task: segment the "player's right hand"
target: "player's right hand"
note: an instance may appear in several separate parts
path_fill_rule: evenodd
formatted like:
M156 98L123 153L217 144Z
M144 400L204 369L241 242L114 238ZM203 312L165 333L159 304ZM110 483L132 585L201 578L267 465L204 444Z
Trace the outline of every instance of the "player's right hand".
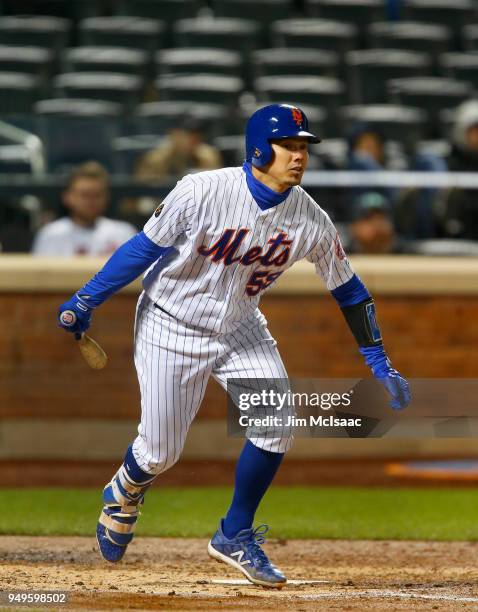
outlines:
M397 371L390 367L387 373L381 376L376 376L377 380L382 384L391 396L391 401L388 403L393 410L401 410L407 407L411 401L411 394L408 382Z
M92 309L75 293L71 298L60 306L58 312L58 325L68 332L77 334L85 332L90 327L92 314Z

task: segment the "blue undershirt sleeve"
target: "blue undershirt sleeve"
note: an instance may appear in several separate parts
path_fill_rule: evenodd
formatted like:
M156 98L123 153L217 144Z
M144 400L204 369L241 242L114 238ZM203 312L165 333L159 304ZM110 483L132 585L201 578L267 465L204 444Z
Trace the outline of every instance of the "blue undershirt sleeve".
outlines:
M357 304L371 298L370 294L358 276L355 273L350 280L330 292L336 300L340 308Z
M77 292L78 297L90 308L94 308L102 304L105 300L138 277L153 263L170 251L174 247L162 247L157 245L146 236L143 231L137 234L116 250L101 270Z

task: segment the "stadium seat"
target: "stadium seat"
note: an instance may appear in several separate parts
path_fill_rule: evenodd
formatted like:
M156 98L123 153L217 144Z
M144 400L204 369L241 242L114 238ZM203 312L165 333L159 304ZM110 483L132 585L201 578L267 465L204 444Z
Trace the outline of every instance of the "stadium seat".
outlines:
M163 101L139 104L135 112L135 118L137 119L138 133L142 133L165 134L172 126L177 125L187 115L198 119L204 125L206 134L209 139L224 133L230 117L229 109L226 105L215 103L201 103L186 101Z
M168 48L177 46L177 42L173 32L174 23L180 19L193 18L197 17L207 0L117 0L115 7L115 12L120 15L128 16L133 15L140 17L156 20L160 19L165 24L165 28L161 34L162 43L160 48Z
M280 101L300 106L305 105L324 107L328 113L327 134L332 136L337 130L337 110L345 101L345 88L343 82L333 77L325 77L301 75L283 75L281 80L274 76L261 77L255 80L255 89L261 101L266 102Z
M120 116L122 112L122 106L116 103L98 100L61 98L55 98L51 99L38 100L33 107L34 115L65 116L96 117L105 117L109 116L114 117Z
M244 136L240 133L235 135L231 135L219 136L213 140L213 144L220 152L225 167L242 166L244 159Z
M199 18L179 20L174 26L175 39L177 46L190 47L214 47L239 51L241 52L245 60L249 57L250 52L258 45L259 25L252 20L225 18Z
M215 15L221 17L225 17L244 18L245 15L253 15L255 19L263 23L270 22L272 14L277 19L288 18L293 8L293 2L290 0L212 0L212 7Z
M118 73L145 76L148 63L148 56L146 52L138 49L134 49L111 47L80 47L68 49L62 53L62 67L64 72L114 72Z
M435 55L448 51L450 46L450 32L445 26L413 22L378 22L371 24L368 31L368 35L370 46L376 48L387 48L426 52Z
M0 72L0 114L19 113L27 113L31 112L33 103L38 96L40 85L37 77L29 74L14 72Z
M11 119L11 116L3 117L0 122L1 126L0 133L0 174L9 175L16 173L26 174L43 173L44 167L44 153L42 145L38 137L36 137L31 129L27 130L22 126L19 132L18 127ZM2 199L0 207L0 226L2 225L4 208L7 202L5 195L2 189Z
M319 155L328 159L333 163L334 167L342 168L346 165L348 149L348 145L346 139L338 138L328 138L323 142L319 144ZM331 202L332 203L330 198L326 199L322 198L323 201ZM336 192L334 197L337 197Z
M219 101L232 109L237 106L239 96L244 88L244 84L241 78L236 77L199 73L194 75L186 75L164 76L156 79L155 84L159 93L160 100L177 100L182 101L187 100L192 102L215 103Z
M305 6L306 14L312 17L354 24L362 30L371 22L385 19L385 3L381 0L305 0Z
M432 156L444 159L447 158L451 151L452 146L449 140L438 139L436 140L427 140L419 141L416 146L416 153L423 155L432 155Z
M4 45L23 46L34 46L49 49L56 53L67 46L69 38L71 26L71 22L64 19L53 17L43 17L27 15L23 16L0 17L0 44Z
M200 0L117 0L117 6L116 10L117 14L129 16L132 15L153 19L159 19L171 23L182 18L191 18L196 17L198 12L204 3Z
M0 46L0 72L12 72L23 73L37 76L40 89L46 94L48 90L48 86L53 55L51 51L47 49L36 47Z
M152 132L152 134L139 134L128 136L121 136L113 139L112 146L114 171L119 174L130 175L134 173L136 163L141 156L157 147L161 144L162 137Z
M386 79L426 75L430 72L432 63L428 55L422 53L388 49L373 49L369 50L361 50L349 52L346 56L350 97L355 104L384 103L388 100L386 84Z
M51 16L76 20L97 15L102 9L102 3L97 0L3 0L1 4L3 5L3 10L8 14L25 15L34 15Z
M473 25L468 25L463 28L463 46L466 50L471 51L478 51L478 24L471 24Z
M441 137L451 141L452 137L452 131L455 123L456 117L456 108L449 108L439 112L440 124L440 133Z
M459 45L461 40L461 33L462 29L466 24L476 22L477 14L477 7L472 0L438 0L407 0L403 5L403 18L408 20L420 22L426 24L440 24L445 26L453 32L455 45Z
M112 143L118 135L119 123L116 117L103 115L93 116L81 116L52 114L47 113L37 116L37 132L45 146L47 158L47 164L49 172L67 172L73 166L91 159L92 157L107 167L110 171L114 169L113 164Z
M242 58L240 52L223 49L211 48L199 48L189 47L187 48L168 49L157 52L155 56L156 69L157 75L187 74L204 73L237 76L242 74Z
M34 74L42 73L46 71L52 58L52 54L48 49L37 47L24 47L0 45L0 71L10 71Z
M356 26L349 24L333 21L308 18L309 19L296 19L280 20L276 21L271 24L271 39L276 47L294 47L320 49L332 50L343 54L356 48L358 31Z
M411 77L413 78L393 79L386 82L391 102L421 108L427 111L429 115L429 132L428 136L433 137L440 132L440 124L439 113L444 109L453 108L473 95L473 88L471 83L449 79L442 77Z
M466 53L448 53L440 55L439 60L438 59L442 75L453 79L471 82L477 91L478 89L478 54Z
M132 111L135 105L140 102L143 85L143 81L140 77L116 73L106 72L81 72L77 73L66 73L58 75L54 78L53 83L57 94L69 98L80 98L95 99L115 102L122 105L125 112Z
M268 76L281 76L284 74L328 76L337 76L339 69L339 55L332 51L323 51L310 49L290 48L271 48L269 49L264 49L253 52L252 57L253 70L255 77Z
M32 151L25 143L13 142L10 139L4 138L2 133L0 136L0 174L5 175L15 173L31 174L32 170ZM1 208L3 208L6 200L2 198ZM7 121L9 127L14 127L12 124ZM28 132L24 132L24 136L28 136ZM2 127L5 127L4 121L3 123Z
M335 106L340 103L344 102L345 88L343 83L338 79L330 77L323 77L311 75L297 75L284 74L280 80L273 76L261 77L255 80L255 88L260 97L264 101L270 101L288 97L290 103L305 104L314 105ZM290 99L292 96L292 103Z
M412 151L419 140L423 138L426 132L428 120L427 113L421 109L391 104L387 105L356 105L343 107L340 112L343 120L342 127L342 133L344 137L355 123L368 123L388 140L400 142L407 151Z
M85 19L79 23L81 43L86 46L124 47L143 50L152 53L164 45L165 23L161 21L136 17L128 17L117 16L113 17L101 17Z
M212 6L214 13L217 17L237 18L252 17L261 25L263 45L274 44L268 38L269 25L272 19L285 19L290 18L292 10L293 0L212 0Z

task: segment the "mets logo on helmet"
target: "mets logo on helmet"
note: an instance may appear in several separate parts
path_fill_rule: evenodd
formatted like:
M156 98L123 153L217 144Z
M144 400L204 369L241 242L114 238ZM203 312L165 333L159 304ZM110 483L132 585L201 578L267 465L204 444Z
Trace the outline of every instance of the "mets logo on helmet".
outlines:
M301 125L303 121L303 115L300 109L296 108L293 108L291 112L292 112L292 115L293 119L298 126L302 126Z

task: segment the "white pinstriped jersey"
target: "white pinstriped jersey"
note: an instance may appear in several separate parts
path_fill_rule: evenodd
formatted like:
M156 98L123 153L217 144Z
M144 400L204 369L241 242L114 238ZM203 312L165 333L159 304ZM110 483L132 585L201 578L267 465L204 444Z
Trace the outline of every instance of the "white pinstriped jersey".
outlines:
M340 244L337 232L329 217L301 187L293 187L284 202L263 211L255 201L247 185L245 171L240 167L190 174L179 181L144 227L145 234L155 243L164 247L175 246L173 250L149 269L143 281L145 291L151 300L180 321L217 333L225 333L235 329L258 308L260 295L276 281L278 277L296 261L305 258L314 263L329 291L351 279L353 272Z

